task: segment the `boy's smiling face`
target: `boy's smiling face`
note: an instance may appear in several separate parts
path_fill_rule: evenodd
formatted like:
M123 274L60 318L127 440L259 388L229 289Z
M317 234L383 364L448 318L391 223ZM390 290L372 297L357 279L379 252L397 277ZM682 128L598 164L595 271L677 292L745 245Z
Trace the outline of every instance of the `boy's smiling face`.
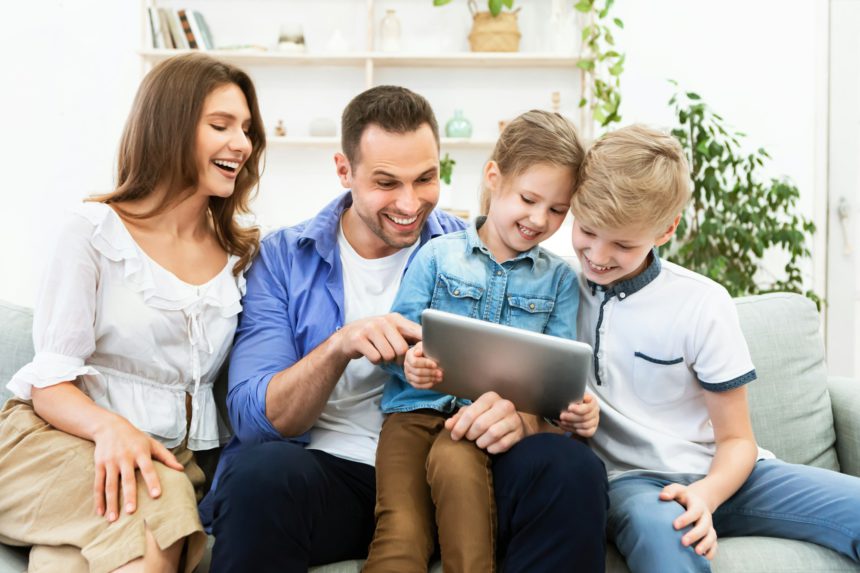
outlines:
M618 229L599 227L575 217L572 236L572 243L584 274L590 281L608 288L621 281L635 277L648 267L648 257L653 247L665 244L673 235L679 221L680 215L674 221L669 228L662 231L656 231L650 228L636 230L627 228Z

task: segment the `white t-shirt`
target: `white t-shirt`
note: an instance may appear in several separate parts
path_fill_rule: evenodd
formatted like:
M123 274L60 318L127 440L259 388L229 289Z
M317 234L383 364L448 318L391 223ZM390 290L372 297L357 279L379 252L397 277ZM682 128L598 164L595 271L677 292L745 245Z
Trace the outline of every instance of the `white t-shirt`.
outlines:
M334 388L324 409L311 431L308 448L321 450L341 458L374 465L379 432L383 421L380 404L384 384L389 375L363 357L351 361ZM338 245L343 274L345 323L388 313L398 290L406 266L418 243L387 257L376 259L365 259L356 252L346 239L341 226L338 233Z
M589 388L598 398L601 409L600 425L590 444L605 463L610 479L628 471L640 470L668 473L707 474L716 449L714 432L705 402L705 392L729 390L755 380L755 372L732 299L722 286L703 276L655 257L650 266L638 276L618 284L607 291L580 276L581 295L578 318L578 337L595 348L595 360L589 376ZM759 459L774 457L769 452L759 449Z
M78 207L60 233L57 247L45 273L36 302L33 329L35 352L34 360L19 370L7 386L18 397L29 401L33 387L42 388L71 380L98 405L128 419L133 425L171 448L178 446L187 435L189 450L215 449L230 436L218 416L212 386L231 346L245 284L244 276L233 276L232 269L239 257L231 254L222 270L204 285L189 285L148 257L136 243L113 208L101 203L85 203ZM191 423L187 429L186 394L192 395Z

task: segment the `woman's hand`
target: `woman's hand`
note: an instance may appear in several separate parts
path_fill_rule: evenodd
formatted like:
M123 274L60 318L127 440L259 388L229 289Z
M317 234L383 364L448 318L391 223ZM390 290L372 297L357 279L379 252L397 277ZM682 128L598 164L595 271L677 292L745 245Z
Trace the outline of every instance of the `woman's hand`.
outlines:
M566 410L561 413L559 419L559 426L566 431L574 433L584 438L589 438L593 436L597 429L599 421L599 408L597 400L590 394L586 393L582 401L575 403L571 403Z
M436 384L442 381L443 373L438 367L437 363L423 354L423 342L418 342L406 352L404 367L404 373L407 381L414 387L418 389L430 389Z
M161 495L161 488L159 479L152 461L154 459L175 470L184 471L183 467L169 450L153 438L137 429L125 419L117 416L116 420L99 431L94 436L95 450L94 454L95 468L94 495L95 508L98 515L104 515L110 523L119 518L119 491L121 486L124 506L126 513L132 514L137 508L135 470L139 468L150 495L154 499Z
M685 507L686 511L673 521L673 526L676 530L680 530L688 526L692 525L691 529L682 536L682 543L686 548L695 545L695 552L710 560L714 559L718 549L717 534L713 525L712 514L706 502L697 494L692 486L686 486L676 483L672 483L663 488L659 496L661 500L668 501L673 500Z

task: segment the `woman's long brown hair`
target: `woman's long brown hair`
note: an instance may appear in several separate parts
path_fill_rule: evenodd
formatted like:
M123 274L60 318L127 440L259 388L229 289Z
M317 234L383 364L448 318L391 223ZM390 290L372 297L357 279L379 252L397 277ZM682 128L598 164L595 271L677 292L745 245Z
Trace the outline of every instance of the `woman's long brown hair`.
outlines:
M243 227L236 220L237 215L250 213L249 203L258 184L262 168L261 164L266 142L255 89L252 80L245 72L236 67L200 53L193 53L169 58L156 66L147 74L139 88L121 139L118 156L116 189L109 193L92 197L88 200L112 204L127 217L145 219L159 214L192 195L195 191L199 176L195 159L196 134L206 97L215 89L224 85L235 84L244 93L251 116L249 134L252 150L236 179L234 191L230 197L209 197L209 208L217 240L226 252L240 256L232 271L236 275L247 267L259 248L259 228ZM147 213L133 215L121 209L119 203L146 197L161 185L168 189L163 202Z

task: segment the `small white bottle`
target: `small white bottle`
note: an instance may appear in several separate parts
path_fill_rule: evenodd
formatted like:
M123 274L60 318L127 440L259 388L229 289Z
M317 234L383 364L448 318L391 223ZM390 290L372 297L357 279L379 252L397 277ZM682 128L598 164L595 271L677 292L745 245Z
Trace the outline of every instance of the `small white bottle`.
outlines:
M387 9L386 13L381 22L380 34L381 44L381 51L386 52L399 52L401 48L401 25L394 9Z

